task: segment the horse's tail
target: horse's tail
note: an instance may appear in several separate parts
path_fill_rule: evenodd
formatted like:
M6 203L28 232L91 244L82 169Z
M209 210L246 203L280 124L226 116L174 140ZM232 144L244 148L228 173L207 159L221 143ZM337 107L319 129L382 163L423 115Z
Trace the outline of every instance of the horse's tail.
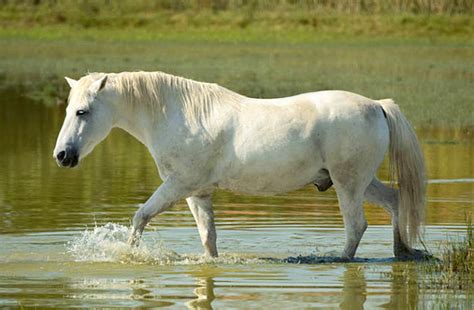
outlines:
M414 131L406 118L402 113L397 105L390 99L378 100L386 116L389 129L389 139L390 137L389 151L390 165L389 163L390 177L393 183L396 175L399 191L398 208L399 230L402 241L407 245L414 243L419 239L421 242L420 225L424 219L425 197L426 185L424 161L422 151Z

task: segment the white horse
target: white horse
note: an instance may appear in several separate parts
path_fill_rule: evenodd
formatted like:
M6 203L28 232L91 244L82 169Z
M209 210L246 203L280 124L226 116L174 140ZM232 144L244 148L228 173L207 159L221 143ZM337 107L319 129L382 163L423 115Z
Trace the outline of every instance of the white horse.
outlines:
M154 193L138 210L133 219L133 232L130 238L131 245L137 243L146 225L152 218L168 209L181 199L185 198L196 221L206 255L213 257L218 255L211 195L218 188L246 194L278 194L298 189L314 183L322 192L334 184L345 226L346 240L342 258L352 260L367 225L363 208L364 200L379 204L391 214L394 234L394 255L400 259L423 258L426 253L409 246L420 237L419 230L424 210L425 178L423 158L415 133L395 103L389 99L376 101L346 91L323 91L276 99L254 99L243 96L218 85L199 82L158 72L124 72L120 73L93 73L76 80L66 78L71 88L66 116L53 154L60 166L73 168L115 127L122 128L146 145L155 161L163 182ZM387 187L375 178L375 174L388 149L391 160L391 173L398 178L398 189Z

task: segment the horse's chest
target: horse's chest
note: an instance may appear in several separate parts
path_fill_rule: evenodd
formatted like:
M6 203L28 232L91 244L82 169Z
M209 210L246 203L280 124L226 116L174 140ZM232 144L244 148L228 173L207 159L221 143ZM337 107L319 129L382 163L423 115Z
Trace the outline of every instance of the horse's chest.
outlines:
M163 150L155 155L154 158L161 178L166 179L170 174L192 182L203 178L203 175L208 173L210 163L214 162L213 156L204 148L196 149L191 149L183 147L170 147L167 149Z

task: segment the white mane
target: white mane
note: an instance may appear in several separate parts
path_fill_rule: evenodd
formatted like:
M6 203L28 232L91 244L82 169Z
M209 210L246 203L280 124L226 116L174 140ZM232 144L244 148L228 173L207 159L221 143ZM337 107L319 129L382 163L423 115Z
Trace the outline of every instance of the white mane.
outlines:
M214 107L225 104L232 105L240 101L245 97L229 90L216 84L200 82L160 72L141 72L132 72L112 73L108 74L108 86L114 88L127 104L141 105L142 104L149 105L152 109L153 113L159 112L166 113L167 105L177 104L182 106L183 115L192 123L201 123L202 119L206 119L211 114ZM88 75L94 80L101 77L106 73L92 73Z

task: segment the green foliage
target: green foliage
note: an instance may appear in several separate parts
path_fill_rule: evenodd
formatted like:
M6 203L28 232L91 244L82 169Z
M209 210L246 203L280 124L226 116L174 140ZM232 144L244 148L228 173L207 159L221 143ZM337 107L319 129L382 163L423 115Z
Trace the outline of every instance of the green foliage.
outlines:
M428 276L425 284L427 287L443 289L460 289L472 292L473 288L474 274L474 228L470 219L467 224L466 234L462 241L457 242L453 241L446 242L443 246L441 253L441 259L422 266L422 270Z
M178 12L188 10L230 11L235 10L264 10L268 11L285 10L310 10L316 12L361 13L403 13L426 14L471 14L473 9L472 0L385 0L381 1L377 0L156 0L152 1L140 0L124 0L120 1L104 0L65 0L61 1L53 0L3 0L4 6L17 7L23 9L36 9L45 7L57 11L76 10L80 9L89 14L98 14L104 11L122 14L162 10Z
M277 30L283 28L305 28L336 33L393 33L399 30L418 33L435 32L440 28L463 33L472 27L473 4L471 0L388 0L384 1L372 0L317 0L198 0L178 1L166 0L156 1L134 0L115 1L107 0L56 1L50 0L4 0L4 5L0 6L0 25L7 26L69 25L87 28L91 27L174 28L218 27L227 29L232 28L263 27L270 30Z

